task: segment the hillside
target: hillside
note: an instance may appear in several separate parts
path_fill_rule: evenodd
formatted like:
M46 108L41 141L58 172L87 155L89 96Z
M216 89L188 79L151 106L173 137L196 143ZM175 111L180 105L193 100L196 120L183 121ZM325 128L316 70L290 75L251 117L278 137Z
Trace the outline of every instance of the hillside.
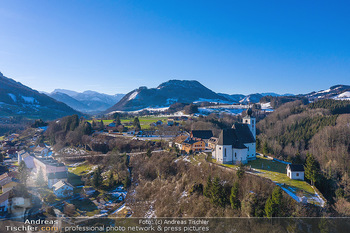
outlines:
M68 115L77 114L81 114L75 110L63 103L55 100L48 96L30 88L12 79L6 77L0 72L0 116L23 116L36 119L40 118L48 120L59 118Z
M350 190L349 173L350 165L349 161L350 155L350 101L342 100L324 99L308 104L298 101L288 103L283 105L257 124L258 140L258 151L295 163L304 163L308 152L314 156L319 164L320 170L317 178L316 185L329 201L337 203L345 198L345 202L350 201ZM345 210L338 209L338 213L343 214ZM338 194L335 190L340 190Z
M181 80L171 80L161 84L156 88L141 87L130 92L124 96L122 100L107 110L106 109L106 114L115 111L131 111L140 110L146 108L154 108L167 107L174 103L178 102L183 103L188 103L209 101L216 102L230 102L230 100L225 97L218 94L207 88L197 81Z

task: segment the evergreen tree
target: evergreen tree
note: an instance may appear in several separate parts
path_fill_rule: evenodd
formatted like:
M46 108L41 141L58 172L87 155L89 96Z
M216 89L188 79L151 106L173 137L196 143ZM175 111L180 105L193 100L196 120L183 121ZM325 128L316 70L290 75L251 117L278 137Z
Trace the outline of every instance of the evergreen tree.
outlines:
M270 218L274 216L275 207L275 203L274 205L273 201L271 197L266 201L265 208L265 213L266 217Z
M211 197L211 201L212 203L223 207L225 204L225 199L224 194L225 196L224 190L221 184L220 185L220 181L219 177L215 177L213 183L212 182Z
M240 179L244 176L245 172L245 171L244 167L242 163L241 162L238 168L237 173L236 173L238 178Z
M137 129L137 131L141 130L140 122L138 118L139 117L135 117L133 123L133 125L136 131Z
M272 196L272 200L275 205L276 209L275 207L275 214L276 216L280 216L281 212L282 199L283 197L282 193L282 189L278 186L276 186L273 191Z
M204 188L204 193L203 191L204 196L209 197L207 198L211 198L212 183L212 179L210 175L209 175L207 179L207 183L205 187Z
M96 188L100 187L102 184L102 179L103 181L101 174L101 170L99 166L98 166L96 170L94 172L92 181L92 185Z
M45 186L46 183L44 178L42 169L40 168L38 172L36 181L37 185L41 187Z
M24 161L22 160L19 165L18 171L19 173L19 178L21 182L25 185L26 185L27 180L29 176L29 170L26 165Z
M104 124L102 118L100 121L100 130L104 130Z
M108 184L109 188L111 188L116 185L114 184L116 183L114 179L113 173L111 170L109 176L108 180Z
M319 174L319 166L317 162L313 156L311 154L307 153L307 155L305 167L305 176L309 181L310 179L311 185L314 185L318 178Z
M148 148L147 152L146 153L147 157L149 157L149 159L152 155L152 151L151 148Z
M268 154L268 147L267 142L264 142L263 147L263 154L266 155Z
M265 205L265 213L266 217L270 218L271 217L277 217L281 215L282 197L282 189L278 186L276 186L273 191L272 194L272 195L267 201Z
M231 206L234 209L239 209L240 207L240 200L238 198L239 187L239 183L237 182L235 182L231 190L230 200Z
M126 177L123 182L123 184L124 188L128 188L131 184L131 180L129 176L126 176Z
M117 115L116 120L116 126L117 126L121 125L121 121L119 115Z

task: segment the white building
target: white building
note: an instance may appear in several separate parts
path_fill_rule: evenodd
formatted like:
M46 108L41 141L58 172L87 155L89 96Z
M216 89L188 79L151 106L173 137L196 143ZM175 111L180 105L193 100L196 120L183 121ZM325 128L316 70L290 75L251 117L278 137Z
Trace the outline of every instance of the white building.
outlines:
M34 162L34 157L32 156L27 152L23 153L19 153L18 156L18 163L19 165L21 161L24 161L27 167L27 168L32 169L35 167Z
M73 191L74 187L70 184L67 182L60 180L62 181L59 181L53 185L53 190L54 194L58 197L65 197L73 195Z
M218 142L215 147L215 149L213 152L213 156L219 163L228 164L237 164L241 163L246 164L248 161L256 159L256 120L251 115L252 113L250 109L246 112L249 113L243 119L243 123L236 123L229 129L224 129L220 134Z
M287 167L287 175L290 179L303 180L304 180L304 166L302 165L292 164L288 164Z

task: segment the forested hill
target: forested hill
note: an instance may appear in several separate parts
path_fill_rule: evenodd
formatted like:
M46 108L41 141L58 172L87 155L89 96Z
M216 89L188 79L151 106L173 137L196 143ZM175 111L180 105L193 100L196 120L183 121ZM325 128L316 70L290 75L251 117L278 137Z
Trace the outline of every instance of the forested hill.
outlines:
M350 180L349 176L350 166L350 101L346 101L326 99L304 105L301 100L284 104L267 117L257 124L258 140L258 151L270 154L276 157L296 163L304 163L307 152L313 155L319 164L320 169L317 183L316 184L326 196L336 203L342 202L342 206L344 201L348 204L347 215L350 214L350 196ZM347 211L342 207L340 213Z

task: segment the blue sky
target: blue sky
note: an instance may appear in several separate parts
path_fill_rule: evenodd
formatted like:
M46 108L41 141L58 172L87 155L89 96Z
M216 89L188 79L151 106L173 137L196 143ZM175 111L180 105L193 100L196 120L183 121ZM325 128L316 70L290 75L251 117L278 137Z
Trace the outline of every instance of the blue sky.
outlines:
M161 83L170 79L197 80L214 91L232 94L237 93L275 92L280 93L304 93L324 89L337 84L350 84L350 4L345 1L190 1L170 0L148 1L42 0L23 1L13 0L1 0L0 5L0 70L3 74L37 90L50 92L57 87L78 91L93 90L109 94L126 93L140 86L155 87Z

